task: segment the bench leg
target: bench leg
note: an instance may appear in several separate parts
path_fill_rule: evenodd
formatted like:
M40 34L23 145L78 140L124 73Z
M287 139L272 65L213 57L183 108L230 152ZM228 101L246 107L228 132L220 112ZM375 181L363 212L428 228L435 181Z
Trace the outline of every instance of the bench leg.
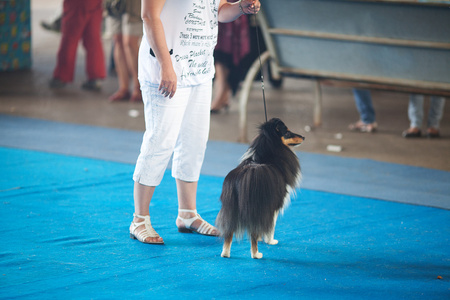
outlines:
M258 57L250 68L246 75L245 79L243 83L241 92L239 100L239 112L240 116L239 123L239 142L246 143L248 142L247 131L247 110L249 94L255 77L260 70L260 62ZM268 50L261 55L261 64L264 65L270 57ZM262 99L261 101L261 107L263 107ZM262 119L264 119L263 116L262 114Z
M321 91L320 82L321 81L317 80L315 82L314 108L313 117L314 126L319 127L322 123L322 95Z

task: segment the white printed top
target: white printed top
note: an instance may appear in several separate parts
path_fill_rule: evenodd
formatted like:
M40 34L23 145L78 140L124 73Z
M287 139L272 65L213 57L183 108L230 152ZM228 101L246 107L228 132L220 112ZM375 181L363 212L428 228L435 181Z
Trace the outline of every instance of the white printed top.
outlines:
M218 8L220 0L166 0L161 16L168 48L171 53L171 57L174 68L177 75L177 83L179 87L194 86L205 82L212 79L214 75L214 63L213 52L217 42L218 22ZM144 27L144 35L140 46L139 55L139 70L138 72L139 80L157 85L161 82L160 66L148 42Z

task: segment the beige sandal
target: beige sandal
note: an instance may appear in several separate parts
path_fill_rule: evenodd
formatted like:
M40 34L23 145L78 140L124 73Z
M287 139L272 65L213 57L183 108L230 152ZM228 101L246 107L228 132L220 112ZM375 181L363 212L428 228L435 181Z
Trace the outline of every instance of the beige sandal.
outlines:
M182 218L179 216L176 218L178 219L184 223L185 227L178 228L178 231L182 233L191 233L195 232L202 235L211 236L218 236L220 235L218 230L207 222L201 218L201 217L197 212L196 210L180 209L179 208L179 212L188 212L193 213L196 215L193 217L188 219ZM200 226L196 229L191 227L192 223L197 220L201 220L202 222ZM218 233L214 234L214 229Z
M132 239L136 239L143 243L150 244L157 244L161 245L164 244L164 241L160 242L147 242L146 239L150 237L151 238L158 238L160 237L156 231L153 228L151 224L150 217L149 215L143 216L135 214L132 216L143 219L145 220L141 222L134 222L134 219L130 226L130 238ZM145 229L143 229L140 231L136 233L136 229L141 225L145 225Z

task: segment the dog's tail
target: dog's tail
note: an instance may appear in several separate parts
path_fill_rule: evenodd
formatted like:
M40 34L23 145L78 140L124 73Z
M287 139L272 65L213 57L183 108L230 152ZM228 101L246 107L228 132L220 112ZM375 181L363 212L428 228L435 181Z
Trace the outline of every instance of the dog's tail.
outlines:
M244 172L240 182L239 193L239 222L242 227L248 230L248 234L260 237L269 233L272 229L274 225L274 214L282 208L284 203L284 199L287 192L285 183L280 173L274 168L268 165L249 165L246 172Z
M237 239L241 239L246 229L250 235L261 236L267 234L272 230L274 221L274 214L283 207L284 199L286 192L286 184L279 173L275 168L265 165L250 164L233 170L227 176L224 181L221 198L222 207L216 219L216 225L224 238L228 238L234 233Z

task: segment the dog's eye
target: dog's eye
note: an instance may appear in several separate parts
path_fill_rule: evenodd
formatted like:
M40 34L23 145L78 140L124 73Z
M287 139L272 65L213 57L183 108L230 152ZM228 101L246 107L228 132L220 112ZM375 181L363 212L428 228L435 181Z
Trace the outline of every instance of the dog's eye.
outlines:
M295 134L294 134L290 131L289 130L285 133L284 137L285 135L285 138L291 138L295 136Z
M286 126L282 124L278 124L278 126L276 126L276 130L282 134L283 135L287 132L287 128Z

